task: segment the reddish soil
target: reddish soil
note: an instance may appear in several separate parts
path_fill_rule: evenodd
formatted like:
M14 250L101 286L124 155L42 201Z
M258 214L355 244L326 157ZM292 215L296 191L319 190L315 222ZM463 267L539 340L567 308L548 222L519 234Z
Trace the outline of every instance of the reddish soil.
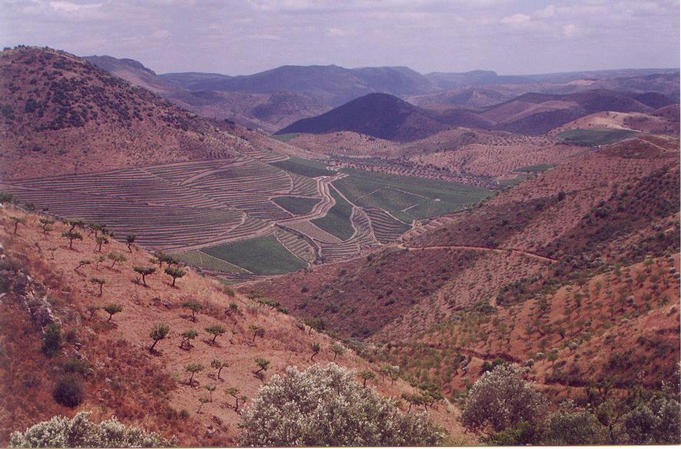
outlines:
M295 318L228 290L216 280L203 277L187 267L187 275L177 280L177 288L170 287L170 277L160 272L147 277L148 287L141 286L132 266L151 266L149 254L135 247L130 253L125 244L113 241L105 250L121 253L128 259L112 268L110 259L96 266L93 237L85 236L83 241L75 241L72 251L61 234L67 227L58 222L50 233L43 234L36 215L28 215L12 208L1 211L0 239L6 254L37 283L46 286L49 301L67 336L64 346L57 356L47 359L40 350L41 331L33 325L23 306L23 298L10 290L0 306L0 337L4 353L10 355L0 367L3 383L0 440L6 444L9 431L23 428L56 413L71 415L80 410L94 410L96 419L114 414L126 423L140 425L169 437L175 434L180 445L235 445L240 417L230 406L234 401L222 391L233 385L251 399L263 382L254 375L256 356L271 360L265 379L282 372L289 364L301 367L332 361L331 338L304 325ZM86 360L92 371L85 379L86 400L74 410L58 406L50 396L54 381L62 374L65 361L73 356ZM457 409L444 405L431 412L433 419L447 428L455 438L470 442L456 421ZM384 394L398 397L412 388L400 381L393 384L377 375L376 388ZM170 335L156 346L157 352L149 353L151 326L160 322L170 325ZM378 369L349 350L336 362L354 369ZM111 303L120 303L124 309L109 321L105 312L97 310L91 319L87 306ZM189 351L180 348L181 333L192 327L200 332ZM194 323L181 303L192 298L204 304ZM204 327L220 323L228 330L212 345ZM188 374L183 367L190 363L201 363L207 368L195 376L193 387L187 384ZM210 363L216 357L229 363L218 380ZM199 398L209 396L206 385L216 385L212 400L198 412ZM321 343L322 350L312 363L310 348L313 342ZM104 279L103 296L98 296L98 287L89 280L93 277ZM252 324L265 329L264 337L253 338ZM25 221L13 235L14 223L10 217L22 217ZM82 259L89 259L93 263L74 270ZM185 409L191 416L185 420L178 414ZM232 303L238 307L237 313L228 306Z

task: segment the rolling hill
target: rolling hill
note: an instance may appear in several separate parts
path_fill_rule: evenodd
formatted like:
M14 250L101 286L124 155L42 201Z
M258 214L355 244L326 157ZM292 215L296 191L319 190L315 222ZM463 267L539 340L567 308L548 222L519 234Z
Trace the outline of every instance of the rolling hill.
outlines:
M425 137L436 132L446 129L448 125L436 119L433 115L394 96L386 94L370 94L345 104L319 116L300 120L280 130L275 134L302 133L312 133L317 134L338 131L353 131L383 139L402 141L410 141Z
M88 56L86 60L116 76L124 79L132 84L152 91L178 106L204 117L217 120L229 120L251 128L261 129L267 132L273 132L301 118L312 116L325 112L329 107L312 97L288 91L278 91L262 93L227 90L213 90L211 86L231 77L224 75L201 73L188 73L160 76L137 61L129 59L119 59L108 56Z
M2 116L0 122L3 141L0 156L0 176L3 180L117 168L143 164L213 158L234 158L241 150L252 149L252 145L231 133L227 125L208 121L175 106L147 90L137 87L96 67L85 60L64 52L44 48L19 47L3 51L0 57L0 87Z

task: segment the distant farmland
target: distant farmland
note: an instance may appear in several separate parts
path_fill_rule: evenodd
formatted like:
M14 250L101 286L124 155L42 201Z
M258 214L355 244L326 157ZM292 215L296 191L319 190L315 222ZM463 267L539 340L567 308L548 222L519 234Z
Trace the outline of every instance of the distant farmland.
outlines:
M449 182L348 169L341 173L327 169L324 163L268 153L254 153L234 159L197 161L115 170L106 172L24 180L0 185L0 189L15 194L21 202L31 203L37 208L47 207L56 218L80 218L88 222L106 225L118 236L135 234L137 243L149 249L170 251L187 263L238 281L251 276L277 274L295 270L317 263L345 260L394 241L411 228L412 220L431 217L459 210L486 198L491 192L482 188Z
M584 129L578 128L564 131L557 135L559 141L566 144L582 146L592 146L610 144L629 137L635 133L635 131L622 129Z
M490 191L480 187L437 180L387 174L383 173L372 173L351 169L345 169L348 176L333 183L349 200L361 207L383 209L402 221L410 222L414 219L422 219L456 211L476 203L490 195Z

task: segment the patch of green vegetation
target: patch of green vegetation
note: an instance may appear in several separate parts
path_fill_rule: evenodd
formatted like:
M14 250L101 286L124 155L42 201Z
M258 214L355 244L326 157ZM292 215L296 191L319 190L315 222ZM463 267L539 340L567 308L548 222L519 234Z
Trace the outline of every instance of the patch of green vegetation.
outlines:
M628 137L635 133L635 131L622 129L584 129L578 128L561 132L557 137L560 142L562 143L581 146L593 146L613 143Z
M315 198L293 197L289 196L283 196L281 197L272 198L273 202L295 215L302 215L310 212L312 209L320 200Z
M531 165L518 168L513 171L515 172L534 173L538 172L542 172L550 169L554 167L554 165L550 164L538 164L534 165Z
M283 142L287 142L296 137L300 134L298 133L284 133L286 134L272 135L271 137Z
M335 174L334 172L328 169L326 165L318 161L311 160L294 157L290 157L289 159L283 161L273 162L272 165L290 172L309 177L316 177Z
M453 212L474 204L490 196L492 191L479 187L444 181L379 173L373 173L352 169L347 169L343 171L349 175L333 183L351 202L362 207L377 207L388 211L396 217L406 222Z
M505 189L511 187L524 181L530 176L526 173L522 173L522 174L517 175L512 178L508 178L500 180L497 182L499 186Z
M351 224L350 219L352 212L352 205L344 199L333 188L329 191L337 203L329 210L326 216L311 221L318 227L338 237L342 240L346 240L353 235L354 229Z
M279 243L273 235L228 243L205 248L201 251L243 268L255 274L280 274L298 270L307 266L307 264L295 256Z
M233 265L222 259L217 258L206 253L200 250L191 250L186 252L172 255L173 257L180 261L184 262L190 265L209 270L211 270L232 273L243 272L244 270L237 266Z

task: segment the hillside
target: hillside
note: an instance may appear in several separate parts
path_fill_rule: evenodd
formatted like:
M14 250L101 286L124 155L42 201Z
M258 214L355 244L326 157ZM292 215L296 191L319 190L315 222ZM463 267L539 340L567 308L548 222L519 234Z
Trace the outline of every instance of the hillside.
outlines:
M349 349L339 357L330 350L333 340L278 310L277 305L263 298L242 296L218 281L185 267L186 274L171 287L171 277L158 270L144 280L132 270L134 266L155 266L148 252L111 240L98 254L93 236L83 231L84 241L74 241L72 250L61 233L70 227L58 221L44 233L38 215L27 214L10 206L0 210L2 252L0 258L2 301L0 305L0 340L2 344L0 411L0 444L7 445L8 433L58 414L72 416L79 410L91 410L97 420L116 415L122 422L158 432L168 438L175 436L179 446L233 446L239 433L240 414L234 409L234 399L223 391L231 387L251 399L264 382L292 365L302 368L315 363L325 364L332 360L341 365L358 370L369 369L377 373L370 385L386 395L399 397L401 393L415 390L402 381L392 382L378 375L378 367L362 359ZM56 381L68 376L77 377L84 387L84 400L73 409L57 404L51 396ZM462 441L474 441L463 434L455 418L458 412L448 404L430 411L430 416ZM52 356L41 347L48 324L60 322L62 340ZM155 323L167 323L171 332L150 351L152 340L148 334ZM185 366L197 362L206 368L194 375L190 386ZM213 340L204 328L220 324L227 332ZM123 308L111 318L100 308L112 302ZM256 375L256 357L271 361L265 373ZM196 328L198 337L183 345L181 333ZM191 311L182 304L191 300L202 306L193 320ZM214 358L226 363L219 377L211 363ZM312 361L312 343L320 344L321 350ZM117 263L104 254L124 255L124 260ZM13 216L22 220L15 233ZM100 293L94 277L104 282ZM202 398L213 398L202 404Z
M385 94L370 94L345 104L319 116L301 120L280 130L275 134L304 133L310 133L317 134L338 131L352 131L383 139L401 141L410 141L425 137L438 131L445 130L448 126L435 118L427 112L391 95Z
M436 383L454 397L481 374L481 366L498 358L533 365L532 377L549 390L577 397L604 373L631 385L634 369L651 365L639 382L651 389L674 379L679 352L678 278L679 192L678 139L651 136L631 138L596 151L584 152L543 170L474 209L425 222L402 237L402 242L365 258L290 275L245 287L277 298L299 317L315 317L321 329L349 338L371 341L378 345L376 356L400 365L419 381ZM541 359L555 350L560 364Z
M209 119L222 120L226 119L251 128L261 129L266 132L273 132L301 118L312 116L325 112L329 107L309 96L288 91L277 91L265 93L258 93L224 90L200 89L203 84L209 87L212 80L221 80L231 78L224 75L197 73L171 74L167 76L160 76L137 61L129 59L119 59L108 56L88 56L86 60L116 76L124 79L132 84L149 90L161 96L177 106Z
M43 48L20 47L3 51L0 57L0 92L2 96L2 113L0 127L3 137L0 158L0 178L10 179L117 168L151 163L216 158L233 158L243 150L252 149L251 145L228 132L221 125L198 118L193 114L173 106L166 101L146 90L135 87L81 59L67 53Z

